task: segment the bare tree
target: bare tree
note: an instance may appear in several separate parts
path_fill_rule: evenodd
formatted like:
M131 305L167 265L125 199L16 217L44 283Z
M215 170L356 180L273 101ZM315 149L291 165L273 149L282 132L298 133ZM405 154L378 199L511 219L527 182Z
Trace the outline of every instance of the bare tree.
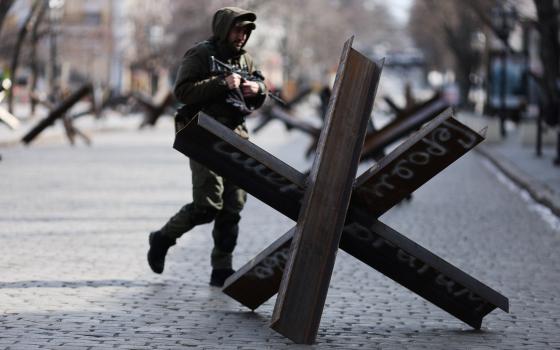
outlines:
M320 79L328 70L335 68L338 61L342 44L350 35L356 34L355 44L362 50L368 51L373 47L380 44L394 45L398 42L397 27L386 7L382 3L360 0L333 1L315 0L302 1L298 0L286 0L281 2L268 2L259 7L259 15L264 21L273 22L280 22L284 29L284 38L281 50L285 61L284 67L286 76L291 79L310 80Z
M218 8L226 6L238 6L254 10L268 1L230 1L222 0L196 1L166 0L157 4L152 3L150 8L139 6L131 9L130 14L134 28L133 38L134 42L134 59L131 63L133 68L148 72L152 76L152 80L158 79L159 68L167 68L173 73L178 66L184 53L196 43L209 38L212 34L212 16Z
M15 1L16 0L0 0L0 34L1 32L1 31L4 19L5 18L7 13Z
M544 70L543 76L538 78L538 80L543 91L543 109L544 119L551 125L557 125L560 121L560 44L559 40L560 26L560 6L557 1L543 0L534 0L537 11L537 26L540 36L540 50L541 58Z
M34 114L37 100L35 96L35 92L38 78L38 63L37 46L40 39L43 33L38 32L41 24L48 9L48 0L42 0L38 13L35 17L32 25L31 34L31 44L30 61L31 75L30 79L29 90L31 106L31 114Z
M41 0L34 0L31 8L22 25L19 30L15 48L13 54L11 63L10 68L13 83L10 89L10 93L8 96L8 109L10 113L13 113L13 90L16 84L17 75L16 75L19 62L20 53L26 36L29 30L30 25L33 17L37 12L41 4Z
M263 9L263 17L273 20L277 18L281 23L284 29L284 36L281 49L284 60L285 77L294 80L308 80L320 75L326 70L335 65L339 57L341 45L348 36L352 34L349 28L344 26L344 17L336 12L333 4L318 0L301 1L289 0L281 3L271 3L269 9ZM321 21L313 20L316 13L321 13Z
M263 20L262 14L260 10L272 1L269 0L240 0L236 1L226 0L213 0L202 2L187 2L180 0L171 0L171 15L164 28L168 39L164 44L161 51L164 56L164 62L169 66L174 67L179 64L184 53L196 43L212 37L212 17L216 10L222 7L229 6L236 6L258 12L259 16L259 22Z
M171 4L170 0L158 1L157 3L153 2L148 6L136 6L129 9L129 15L132 21L133 27L134 53L134 58L133 65L144 68L150 68L154 63L154 61L162 60L165 56L162 50L163 29L169 24L172 12Z
M363 0L328 1L320 0L287 0L280 2L268 0L211 0L202 2L175 0L166 0L159 10L138 8L131 15L136 28L134 37L136 49L134 65L148 71L154 70L157 66L176 67L187 49L196 43L211 37L212 16L217 9L224 6L237 6L254 11L258 14L257 34L254 34L249 43L251 53L259 61L264 47L270 47L267 43L271 36L266 31L274 30L282 33L279 47L273 48L282 52L284 76L293 80L312 80L321 79L325 72L335 67L338 61L342 44L350 35L356 34L356 45L367 50L378 44L392 45L399 42L398 30L386 7L378 2ZM157 32L163 28L163 40L156 45L150 32L151 27Z
M471 84L470 78L473 71L480 63L481 58L479 53L471 45L473 36L479 31L484 30L484 23L475 12L465 7L463 1L457 0L449 0L444 2L431 0L416 0L413 5L409 25L409 29L416 45L424 51L429 65L440 68L453 70L456 74L456 79L460 89L461 99L461 106L467 106L469 89ZM487 12L494 1L479 2L480 8L484 8Z
M447 48L446 43L441 34L440 24L436 23L435 18L440 18L432 15L430 7L422 0L415 0L411 8L411 13L409 18L408 29L416 46L424 53L428 69L437 69L444 70L453 68L454 62L453 57Z
M498 0L472 0L464 3L472 11L476 14L481 22L493 33L496 38L500 40L505 49L511 52L514 51L509 42L503 35L500 35L500 29L496 27L491 17L492 9L498 5Z

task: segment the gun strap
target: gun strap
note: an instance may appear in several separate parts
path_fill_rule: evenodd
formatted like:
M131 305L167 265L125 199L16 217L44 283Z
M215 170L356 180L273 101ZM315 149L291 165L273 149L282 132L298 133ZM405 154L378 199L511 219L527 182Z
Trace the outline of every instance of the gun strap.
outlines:
M247 62L246 55L244 54L240 56L239 64L241 69L246 69L250 75L251 72L249 70L248 64Z
M210 40L206 40L202 42L201 42L205 47L208 51L207 56L209 61L211 56L218 58L218 49L215 42L214 42ZM251 73L249 69L249 63L246 57L247 53L245 53L239 56L239 67L240 69L244 69ZM209 62L208 67L211 67L211 62ZM227 60L226 63L228 63Z

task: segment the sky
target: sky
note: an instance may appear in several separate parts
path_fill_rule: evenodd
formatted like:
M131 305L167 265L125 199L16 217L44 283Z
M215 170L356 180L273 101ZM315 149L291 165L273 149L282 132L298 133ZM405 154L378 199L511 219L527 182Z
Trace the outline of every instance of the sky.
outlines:
M401 24L405 24L408 18L410 7L412 4L412 0L391 0L388 5L388 7L395 17Z

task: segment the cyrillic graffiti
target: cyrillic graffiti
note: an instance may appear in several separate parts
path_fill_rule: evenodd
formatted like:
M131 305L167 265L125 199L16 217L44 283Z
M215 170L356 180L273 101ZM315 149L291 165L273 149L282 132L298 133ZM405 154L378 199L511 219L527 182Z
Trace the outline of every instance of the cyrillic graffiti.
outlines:
M388 262L392 259L419 276L424 276L426 283L431 283L437 288L446 293L449 297L457 299L464 299L472 303L475 303L474 308L476 312L482 311L483 307L488 304L482 298L474 293L469 289L461 285L425 262L418 258L408 253L393 243L377 234L373 230L366 227L357 222L354 222L345 226L344 233L379 251Z
M466 150L471 149L476 144L477 140L476 134L465 129L463 129L447 121L446 121L428 135L420 140L419 144L423 144L425 149L409 153L404 158L399 160L391 167L387 171L380 175L378 180L370 185L363 186L360 190L383 199L390 191L396 189L396 178L404 180L409 180L414 179L419 167L429 166L434 157L446 156L449 152L449 148L446 143L453 142L457 143ZM464 138L458 137L452 131L457 132Z
M245 170L251 172L268 183L276 188L279 192L284 193L296 192L301 196L303 196L303 189L299 187L294 183L288 179L274 171L268 168L263 164L252 158L238 151L231 145L223 141L219 141L213 144L213 150L222 156L223 156L237 164L241 165Z

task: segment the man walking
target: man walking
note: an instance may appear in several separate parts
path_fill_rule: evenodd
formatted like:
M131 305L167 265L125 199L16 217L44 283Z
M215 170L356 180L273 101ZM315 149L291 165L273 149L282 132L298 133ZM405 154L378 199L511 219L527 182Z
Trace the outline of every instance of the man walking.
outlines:
M244 122L245 117L263 104L266 96L266 86L260 81L245 80L239 74L215 75L211 72L212 56L234 67L254 73L255 69L252 59L243 48L255 26L256 14L233 6L217 10L212 21L213 36L208 40L199 43L187 51L180 66L174 88L175 97L188 108L194 108L226 125L241 137L248 139L248 132ZM246 192L197 162L190 160L193 190L193 202L182 207L160 230L150 233L149 240L148 263L155 273L163 273L167 251L181 235L198 225L214 221L212 234L214 242L211 258L212 271L210 281L211 286L223 286L224 282L234 271L232 267L232 254L237 242L240 213L246 201ZM180 118L176 123L181 124Z

